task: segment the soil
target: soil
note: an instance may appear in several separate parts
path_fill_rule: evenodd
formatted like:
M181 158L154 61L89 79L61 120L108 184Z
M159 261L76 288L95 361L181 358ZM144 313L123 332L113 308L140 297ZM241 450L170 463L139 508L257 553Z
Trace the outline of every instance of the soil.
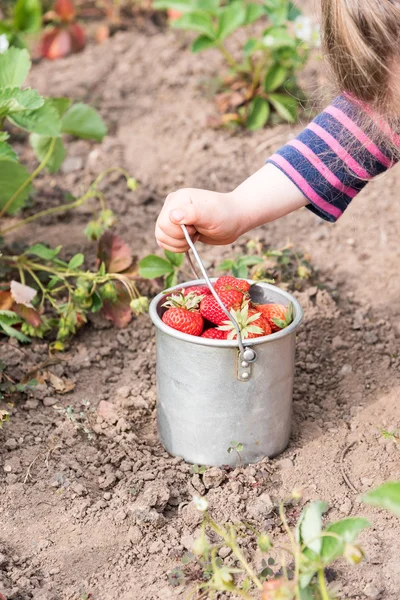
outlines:
M280 457L231 472L213 470L206 475L193 474L190 465L168 455L158 442L155 420L155 338L148 315L137 318L121 332L96 319L79 334L69 351L54 364L48 363L47 345L41 341L23 348L12 342L0 342L0 356L8 363L10 374L16 378L40 367L60 379L46 379L11 408L11 419L0 432L0 592L9 600L80 600L90 594L94 600L162 600L188 597L191 585L172 587L167 576L191 545L199 526L199 514L191 502L194 493L207 495L212 514L221 521L248 521L278 537L282 534L276 513L262 506L288 496L294 488L303 490L302 504L317 498L329 502L327 521L350 515L365 515L373 524L360 538L367 557L357 568L337 564L330 575L343 598L398 600L400 583L398 564L400 523L393 515L360 504L360 494L383 481L400 479L399 449L396 443L381 436L380 429L395 431L400 424L399 320L400 300L398 226L400 211L396 190L400 182L400 171L395 169L369 185L335 226L323 223L305 209L254 232L231 248L200 248L211 270L222 258L240 251L246 239L257 237L276 248L289 241L310 255L326 288L308 287L297 295L306 315L298 336L292 437L289 448ZM155 31L122 33L78 56L51 63L42 62L32 70L31 83L43 93L72 96L96 104L109 125L109 134L101 144L70 140L62 173L38 178L36 203L45 206L60 203L65 189L77 194L106 166L123 165L141 182L138 192L129 192L117 176L103 190L120 219L117 229L139 257L156 250L152 229L165 195L180 186L202 187L228 191L262 165L267 156L299 130L285 126L250 134L208 129L205 120L214 111L210 90L222 64L215 54L190 55L185 35ZM19 238L65 245L66 253L94 251L81 233L91 211L85 206L76 213L48 220L21 233ZM246 551L251 556L254 548L249 541ZM25 147L24 159L33 158Z

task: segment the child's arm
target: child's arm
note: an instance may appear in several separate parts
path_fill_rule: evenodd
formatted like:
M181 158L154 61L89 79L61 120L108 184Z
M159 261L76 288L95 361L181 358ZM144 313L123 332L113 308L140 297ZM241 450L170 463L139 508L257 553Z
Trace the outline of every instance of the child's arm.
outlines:
M156 238L159 245L164 248L176 252L183 252L188 248L179 224L193 225L187 228L191 234L198 233L197 239L205 243L217 245L231 244L243 234L258 226L279 218L309 203L300 190L281 171L271 164L267 164L246 180L231 193L222 193L192 188L178 190L168 196L157 221L156 230Z
M350 100L340 96L295 139L284 146L270 158L267 164L232 192L226 194L196 189L183 189L169 195L159 216L156 227L156 237L160 246L176 252L184 252L187 248L179 223L190 225L189 231L204 243L215 244L230 244L244 233L259 225L275 220L301 207L305 206L326 220L336 221L369 180L388 169L395 162L386 145L373 140L379 125L371 127L372 122L362 110ZM400 147L399 136L392 135L391 143Z

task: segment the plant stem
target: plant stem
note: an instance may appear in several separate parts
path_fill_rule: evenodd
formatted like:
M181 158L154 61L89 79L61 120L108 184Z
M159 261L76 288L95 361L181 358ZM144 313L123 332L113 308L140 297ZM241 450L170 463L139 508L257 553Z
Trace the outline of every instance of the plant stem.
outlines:
M242 70L240 66L236 61L232 54L226 49L222 42L220 42L216 46L230 67L234 70L238 72Z
M51 157L52 153L53 153L56 141L57 138L53 137L51 142L47 153L42 161L39 165L25 181L20 187L11 197L0 212L0 219L2 218L14 201L20 194L37 176L45 167Z
M213 530L224 539L224 540L232 550L233 553L242 565L244 569L256 587L260 590L262 590L262 585L260 581L244 557L240 549L237 545L235 541L233 541L231 536L227 535L227 534L223 529L219 528L217 524L208 516L208 523Z
M264 64L264 59L260 59L260 61L255 65L254 70L250 93L252 98L255 92L256 92L257 88L259 85L262 71Z
M300 553L298 545L288 524L285 513L283 503L281 503L279 507L279 514L290 541L291 546L295 562L295 581L296 585L295 590L296 600L300 600L300 591L298 585L300 566Z
M5 235L25 225L43 217L46 216L70 210L79 206L92 197L97 197L93 190L89 190L85 195L78 199L68 204L47 209L29 217L11 226L0 231L0 235L4 236Z
M323 568L318 569L318 581L321 594L321 599L324 600L330 600L329 594L326 585Z

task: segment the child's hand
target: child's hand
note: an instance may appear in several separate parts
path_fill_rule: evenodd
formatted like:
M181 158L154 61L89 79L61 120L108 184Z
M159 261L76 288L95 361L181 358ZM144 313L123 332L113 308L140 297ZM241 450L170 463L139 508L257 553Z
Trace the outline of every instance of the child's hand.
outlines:
M300 190L288 177L272 164L266 164L229 194L190 188L178 190L167 197L157 221L155 233L158 245L173 252L185 252L188 247L180 224L186 224L192 239L213 245L231 244L243 234L260 225L277 219L309 203Z
M227 194L204 190L188 188L176 191L167 197L157 221L155 233L158 245L173 252L185 252L188 248L180 223L188 226L188 231L191 237L204 243L215 245L232 244L247 229L240 208L233 194Z

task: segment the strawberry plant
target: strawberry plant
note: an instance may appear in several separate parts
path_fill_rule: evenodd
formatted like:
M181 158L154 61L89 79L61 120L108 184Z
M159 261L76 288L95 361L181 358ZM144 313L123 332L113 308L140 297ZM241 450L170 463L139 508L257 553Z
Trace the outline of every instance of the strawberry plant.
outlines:
M156 255L149 255L143 258L139 263L139 275L146 279L153 279L161 277L164 277L165 287L168 288L173 287L177 284L179 272L184 260L184 254L176 254L167 250L164 251L165 256L164 258Z
M327 525L323 526L323 515L327 509L327 504L318 501L309 503L302 512L294 530L289 526L283 502L277 507L284 532L287 540L275 540L265 533L256 531L253 527L241 524L237 525L216 523L207 511L208 505L206 498L194 498L195 505L204 515L200 535L194 543L193 552L197 556L203 573L209 573L196 587L202 598L213 598L218 593L228 593L249 600L259 599L266 600L334 600L334 590L330 590L325 577L325 569L338 559L344 558L353 565L362 561L363 553L359 546L355 543L360 532L370 525L366 519L358 517L349 517ZM281 560L280 569L273 555L261 560L258 568L249 563L246 559L242 548L249 547L248 535L254 535L258 550L262 555L273 554ZM231 549L233 559L227 565L222 562L217 555L222 546ZM179 583L185 581L184 577L185 573L181 570ZM295 493L290 503L299 499L299 494Z
M45 58L52 60L65 57L72 53L80 52L85 47L86 37L85 32L81 25L76 22L76 9L72 0L56 0L54 4L54 9L44 15L44 20L50 23L42 35L39 47L40 55Z
M3 44L7 41L7 46L3 50L10 45L22 48L25 47L25 41L39 32L42 26L42 9L41 0L17 0L14 6L10 7L5 16L0 22L0 37L4 35ZM1 51L1 43L0 45L0 53Z
M222 271L230 272L236 277L248 277L254 280L275 283L281 287L299 290L303 289L305 283L314 284L317 280L317 275L311 263L311 258L309 255L294 249L290 244L278 250L267 248L261 243L255 240L252 240L247 243L248 254L224 261L216 267Z
M32 190L32 181L45 167L51 174L58 170L65 158L66 152L62 139L63 133L86 139L101 141L106 133L106 126L97 112L91 107L82 103L73 104L68 98L42 98L35 89L21 87L29 71L31 64L27 49L9 48L0 55L0 219L6 214L15 214L23 207ZM19 128L29 133L31 146L40 164L31 175L19 162L17 155L8 142L10 135L4 129L5 125ZM3 229L0 233L1 236L7 231Z
M244 0L232 0L224 3L219 0L155 0L154 8L177 11L182 15L172 20L171 25L175 28L191 31L198 34L192 45L192 52L198 52L213 48L220 52L229 71L222 87L221 93L217 95L216 100L221 116L213 122L217 125L245 125L250 131L262 128L266 123L281 120L292 123L297 119L299 91L296 80L296 74L307 62L312 45L317 42L318 35L291 0L264 0L260 3L255 3ZM265 27L261 35L254 37L249 33L239 50L232 53L228 45L238 28L247 28L256 22L265 23Z

